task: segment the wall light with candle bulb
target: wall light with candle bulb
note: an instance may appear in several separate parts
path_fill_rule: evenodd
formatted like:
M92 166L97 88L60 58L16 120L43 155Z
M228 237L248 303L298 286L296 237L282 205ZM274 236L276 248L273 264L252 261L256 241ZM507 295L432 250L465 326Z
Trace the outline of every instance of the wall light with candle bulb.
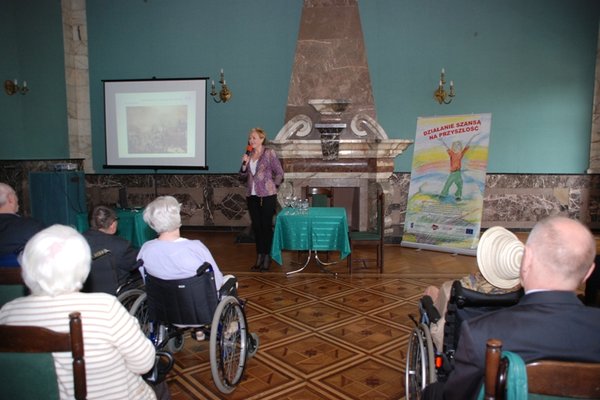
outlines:
M220 78L219 82L221 85L221 89L219 93L216 92L215 83L212 79L211 90L210 94L216 103L225 103L231 99L232 94L226 83L223 68L220 71ZM218 94L218 99L217 97Z
M27 81L23 81L23 85L19 86L17 78L13 80L5 80L4 84L4 88L7 95L13 95L17 93L21 93L19 94L24 95L29 91L29 89L27 85Z
M446 69L442 68L438 87L434 93L434 99L440 104L450 104L452 100L455 95L453 81L450 81L449 92L446 92L444 86L446 84L445 77L445 70Z

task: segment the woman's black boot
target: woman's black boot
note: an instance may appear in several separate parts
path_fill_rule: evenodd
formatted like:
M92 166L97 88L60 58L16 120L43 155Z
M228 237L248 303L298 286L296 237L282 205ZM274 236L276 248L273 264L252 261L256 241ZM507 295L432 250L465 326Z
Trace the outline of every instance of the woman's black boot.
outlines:
M251 267L251 270L261 270L262 268L263 261L265 256L265 254L257 254L257 258L255 263L256 264Z
M270 255L265 253L260 270L262 272L268 271L270 269L271 259Z

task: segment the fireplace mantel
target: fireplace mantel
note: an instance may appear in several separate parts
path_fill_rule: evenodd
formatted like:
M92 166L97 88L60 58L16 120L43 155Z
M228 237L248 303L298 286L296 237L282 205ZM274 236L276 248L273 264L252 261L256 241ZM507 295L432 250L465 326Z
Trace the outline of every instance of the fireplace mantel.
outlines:
M359 230L367 230L375 216L376 192L381 189L386 195L390 195L389 179L394 171L394 159L413 143L413 140L397 139L376 139L372 140L348 139L340 139L339 144L339 156L334 160L323 160L321 140L295 140L271 141L270 146L275 149L282 163L285 173L285 180L280 190L280 196L299 195L305 186L323 186L337 188L356 188L358 196L357 203L352 206L357 208L358 226Z

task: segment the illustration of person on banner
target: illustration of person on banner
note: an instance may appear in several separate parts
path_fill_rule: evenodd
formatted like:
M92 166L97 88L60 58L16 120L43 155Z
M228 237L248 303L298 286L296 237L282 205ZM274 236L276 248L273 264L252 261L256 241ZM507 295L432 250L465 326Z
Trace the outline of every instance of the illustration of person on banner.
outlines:
M456 186L455 197L457 201L461 200L462 196L463 183L462 174L462 160L466 152L469 150L471 141L480 133L476 132L469 140L464 147L461 141L457 140L452 143L450 148L442 138L439 139L445 147L450 159L450 172L442 190L440 196L444 197L448 196L450 188L453 184Z
M402 242L403 246L450 252L471 255L475 254L481 226L491 124L491 113L479 114L418 117L414 146L410 185L409 187Z

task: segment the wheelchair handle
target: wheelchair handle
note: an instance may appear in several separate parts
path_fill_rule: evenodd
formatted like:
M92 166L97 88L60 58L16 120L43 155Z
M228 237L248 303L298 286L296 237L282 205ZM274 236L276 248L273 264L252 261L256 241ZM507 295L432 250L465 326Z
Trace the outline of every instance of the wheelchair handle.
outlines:
M174 357L170 352L158 350L160 351L156 351L155 358L155 362L153 367L150 371L143 375L143 379L147 382L155 385L163 381L172 368L174 364Z
M203 273L207 271L207 270L212 271L212 265L208 262L205 261L197 270L196 273L197 276L201 276Z
M439 312L437 309L434 305L431 297L427 295L425 295L421 300L423 306L431 322L435 323L440 320L441 317Z

